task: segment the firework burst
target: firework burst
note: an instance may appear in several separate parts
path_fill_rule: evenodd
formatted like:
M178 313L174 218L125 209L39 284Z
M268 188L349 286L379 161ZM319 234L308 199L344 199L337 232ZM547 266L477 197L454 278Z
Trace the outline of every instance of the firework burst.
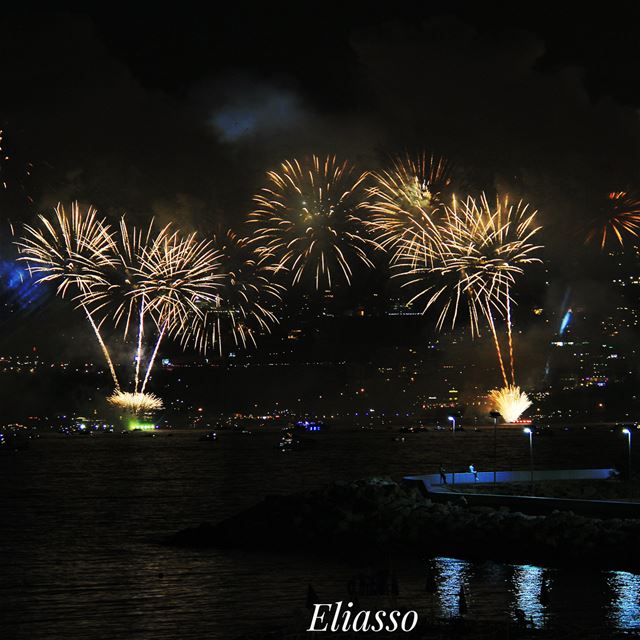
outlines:
M230 337L234 346L245 348L249 345L256 346L257 334L270 332L271 326L278 322L274 309L281 301L284 287L272 281L272 272L260 263L260 256L248 239L240 236L230 229L216 235L213 241L223 257L225 271L221 286L213 303L209 302L200 305L204 315L201 321L193 323L190 331L184 332L182 342L184 346L191 344L204 353L215 347L222 355L224 342Z
M70 287L75 292L87 292L98 285L105 283L104 270L112 264L112 255L110 251L112 243L109 228L104 219L99 218L95 209L90 205L86 213L81 210L77 202L71 206L71 215L67 214L63 206L58 204L51 219L44 215L38 216L40 227L25 225L25 236L16 243L21 254L21 260L26 262L30 272L38 282L56 282L58 296L64 297Z
M143 269L142 259L153 238L153 221L145 231L139 228L128 226L124 217L119 220L118 232L111 235L110 251L112 256L110 267L103 271L103 279L88 291L86 297L87 302L95 311L109 317L115 326L124 326L123 335L126 338L132 325L136 323L147 296L144 286L147 275ZM158 232L158 236L164 235L168 228L166 227Z
M366 236L362 215L366 208L364 186L367 174L358 172L349 162L338 162L334 155L323 158L314 155L301 161L295 160L282 162L279 172L272 171L267 174L268 183L254 198L255 208L248 220L256 227L251 242L255 243L261 256L260 264L271 266L275 272L286 271L291 274L291 283L296 286L307 274L312 277L317 289L323 286L332 287L338 277L351 284L354 263L358 262L368 267L374 267L368 253L377 244Z
M495 205L491 205L483 194L479 200L470 197L461 202L454 201L452 207L446 207L445 217L437 230L437 242L418 243L413 239L405 241L404 257L399 261L397 275L405 280L404 286L417 287L418 291L410 300L411 304L423 299L425 311L436 303L441 305L437 325L440 330L449 318L451 326L455 326L461 303L468 305L472 334L478 334L481 316L497 311L505 315L510 308L512 286L527 264L540 261L534 254L540 247L531 241L540 228L534 224L536 213L521 201L514 205L507 198L497 199Z
M115 385L115 391L109 400L112 404L133 410L152 409L159 399L144 393L163 337L169 335L179 338L182 333L193 329L189 326L203 317L200 304L215 302L221 279L219 255L210 242L198 240L194 234L183 237L166 226L155 233L151 224L145 232L135 228L129 229L122 219L118 231L114 232L91 206L85 214L74 204L70 216L58 205L53 219L40 215L38 227L25 226L25 236L17 243L21 254L20 259L27 262L28 268L37 281L56 283L58 295L64 297L68 290L73 290L73 299L86 314L106 359ZM114 328L124 322L124 340L132 324L136 326L134 392L122 391L110 353L102 334L102 328L106 323ZM145 333L150 324L154 336L151 354L146 360L144 376L141 371Z
M157 396L151 393L143 393L116 391L107 399L110 404L129 413L137 414L140 413L147 413L159 410L164 407L163 401Z
M590 221L585 240L587 244L597 242L602 250L611 242L620 246L624 246L625 237L631 237L636 238L640 237L640 196L624 191L615 191L609 193L601 208L598 216Z
M88 303L88 298L96 288L103 288L107 283L103 272L111 268L113 257L111 253L112 241L109 228L103 219L99 219L96 210L90 206L84 215L77 202L72 205L70 216L66 213L62 205L58 204L51 219L43 215L39 216L40 227L25 225L25 235L16 244L21 255L19 259L26 262L29 271L37 283L51 282L56 284L56 292L63 298L70 288L78 307L82 309L96 336L117 390L120 385L111 356L102 336L100 325Z
M166 227L154 238L149 247L145 247L140 258L140 267L143 296L147 301L147 307L157 320L158 325L164 325L172 333L181 331L193 317L200 317L200 303L205 302L214 302L223 280L221 269L221 255L210 240L199 240L194 232L184 237L177 232L169 233Z
M450 201L452 180L451 169L447 159L422 152L416 155L407 155L395 158L389 170L372 173L375 185L368 189L368 194L371 212L371 220L367 223L377 243L386 250L391 252L392 264L413 253L412 245L430 245L438 240L438 225L442 219L445 202Z
M492 390L489 395L489 398L495 408L502 416L506 423L511 423L517 421L520 417L532 404L526 393L521 390L520 387L513 385L508 385L498 390Z
M481 319L486 319L492 335L504 386L515 386L515 361L511 319L512 290L518 276L522 275L526 266L539 260L534 254L540 247L532 241L540 229L535 223L536 212L523 203L511 204L508 198L498 198L493 206L483 194L479 200L470 197L445 209L445 217L437 229L437 242L416 242L414 238L405 240L406 247L396 265L398 276L404 279L404 286L418 288L408 304L422 302L424 311L433 306L439 306L440 310L436 325L439 330L449 320L454 327L461 307L465 305L468 311L472 336L479 335ZM508 367L505 360L496 324L496 317L504 318L507 337Z
M101 296L106 297L107 303L98 302L103 306L112 300L116 305L112 316L117 325L120 318L125 318L125 333L133 322L137 327L134 392L144 394L160 345L165 335L170 335L178 340L186 333L193 331L193 325L201 320L203 315L200 306L205 303L214 303L221 284L220 255L209 241L199 240L194 233L184 237L166 226L153 234L153 222L145 233L135 228L128 230L126 224L121 220L119 262L111 274L115 278L110 287ZM151 319L156 335L143 379L140 374L140 368L143 357L143 347L146 319Z

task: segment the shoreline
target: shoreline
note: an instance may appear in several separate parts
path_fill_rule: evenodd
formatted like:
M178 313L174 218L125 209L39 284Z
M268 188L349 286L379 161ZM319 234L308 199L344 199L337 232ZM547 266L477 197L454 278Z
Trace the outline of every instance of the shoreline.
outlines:
M444 504L430 500L413 487L404 486L386 478L371 478L350 483L336 483L317 490L279 496L271 496L250 508L215 525L205 523L176 532L169 541L170 545L194 548L231 547L251 549L328 551L334 554L417 554L427 557L444 555L472 561L490 560L509 563L522 563L553 567L586 566L597 569L640 571L640 551L635 543L640 536L640 519L615 519L604 520L556 511L544 516L535 516L484 506L469 506L464 499Z

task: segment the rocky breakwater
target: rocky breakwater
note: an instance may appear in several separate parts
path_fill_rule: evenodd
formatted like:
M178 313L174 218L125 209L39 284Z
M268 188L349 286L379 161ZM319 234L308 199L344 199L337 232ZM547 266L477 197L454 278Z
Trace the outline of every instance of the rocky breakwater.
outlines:
M568 512L554 512L545 516L530 516L502 509L467 506L462 495L458 503L441 504L432 502L417 490L383 478L372 478L351 483L336 483L318 490L283 496L273 496L237 515L214 525L207 523L177 532L171 540L172 544L191 547L231 546L245 548L278 550L325 549L333 553L370 553L374 551L418 553L424 556L447 555L470 559L489 559L550 565L571 564L640 571L640 520L587 518Z

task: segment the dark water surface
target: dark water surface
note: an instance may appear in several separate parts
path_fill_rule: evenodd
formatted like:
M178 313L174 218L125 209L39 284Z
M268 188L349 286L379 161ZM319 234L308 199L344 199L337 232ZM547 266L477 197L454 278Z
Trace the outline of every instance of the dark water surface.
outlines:
M442 462L450 469L464 470L472 462L480 471L493 468L493 430L452 434L448 432L408 435L404 443L392 442L392 433L336 429L315 436L313 445L284 455L275 448L280 435L275 431L246 434L222 432L215 443L199 442L195 432L117 435L75 436L44 435L27 450L0 457L0 638L6 639L231 638L248 629L269 628L298 619L302 625L309 618L303 603L310 580L323 601L346 599L346 581L368 568L313 553L288 555L224 550L191 551L165 547L163 538L183 527L223 518L249 506L271 493L285 493L315 487L334 480L351 480L368 476L434 472ZM400 588L400 602L425 615L456 615L460 585L465 584L470 614L480 618L505 618L519 607L539 625L568 623L580 630L598 627L640 629L640 577L624 572L569 571L491 563L469 563L441 557L432 562L440 585L437 595L425 594L425 559L399 559L396 566ZM626 441L603 426L535 438L535 465L540 468L602 467L625 461ZM528 440L519 429L500 430L498 456L501 469L529 468ZM548 606L542 607L539 596L543 576L551 586Z

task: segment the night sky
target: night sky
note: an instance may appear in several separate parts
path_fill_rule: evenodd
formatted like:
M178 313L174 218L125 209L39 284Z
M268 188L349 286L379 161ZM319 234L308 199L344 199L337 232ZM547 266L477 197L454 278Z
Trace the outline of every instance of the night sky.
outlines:
M540 211L550 275L534 273L529 296L543 302L561 303L570 281L575 291L607 285L606 269L595 256L581 251L580 226L591 217L609 191L640 188L640 87L637 82L640 45L636 32L638 12L633 3L608 4L606 9L559 12L541 5L494 5L455 3L403 3L376 10L358 2L295 8L230 4L208 15L185 9L162 12L122 12L112 8L85 13L28 14L8 11L0 17L2 69L0 116L13 163L3 170L13 181L2 197L3 218L26 221L60 201L92 203L104 214L138 220L176 220L183 226L206 231L219 223L241 226L265 171L292 155L335 152L367 169L383 166L390 153L423 149L448 155L472 190L506 191L530 201ZM552 280L552 293L540 293L536 283ZM32 163L31 177L23 177L26 162Z

